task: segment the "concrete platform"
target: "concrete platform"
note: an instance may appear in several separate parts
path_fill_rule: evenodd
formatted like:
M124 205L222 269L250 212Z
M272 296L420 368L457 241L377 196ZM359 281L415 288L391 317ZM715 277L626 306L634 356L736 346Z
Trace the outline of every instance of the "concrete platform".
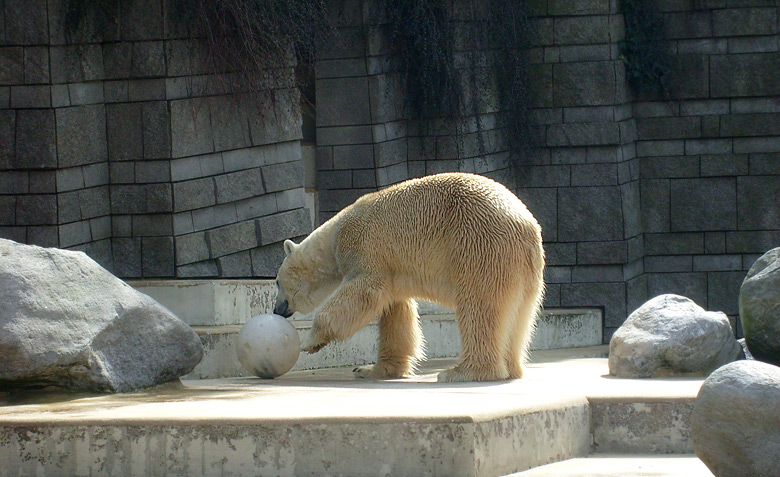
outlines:
M583 458L578 458L542 466L523 472L512 474L513 477L650 477L675 476L696 477L712 477L713 475L702 461L694 455L673 456L663 455L607 455L598 454Z
M628 380L607 377L606 346L535 352L525 379L492 383L436 384L434 372L452 364L451 360L429 360L415 378L377 382L353 380L350 367L292 372L277 379L237 378L192 381L140 393L109 396L18 394L0 396L0 475L506 475L547 464L600 453L690 453L690 410L703 378Z

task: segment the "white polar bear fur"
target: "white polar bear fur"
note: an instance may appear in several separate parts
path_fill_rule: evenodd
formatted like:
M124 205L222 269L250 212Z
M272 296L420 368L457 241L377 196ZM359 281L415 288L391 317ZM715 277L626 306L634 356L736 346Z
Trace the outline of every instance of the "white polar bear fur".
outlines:
M540 226L524 204L504 186L487 178L473 174L447 173L406 181L377 192L367 194L323 224L298 245L286 240L286 257L279 270L277 308L312 314L313 328L303 351L315 352L332 341L346 340L379 315L379 351L376 366L356 369L357 377L392 378L410 375L423 352L423 340L414 298L431 300L455 309L461 340L461 354L457 365L439 374L439 381L485 381L521 378L529 342L543 296L544 255Z

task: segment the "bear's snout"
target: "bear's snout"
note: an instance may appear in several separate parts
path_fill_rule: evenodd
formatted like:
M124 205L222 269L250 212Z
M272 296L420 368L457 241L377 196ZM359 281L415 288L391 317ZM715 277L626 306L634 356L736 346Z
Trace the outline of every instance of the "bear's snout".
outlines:
M290 317L292 314L289 309L289 305L287 300L285 300L280 303L276 304L273 311L275 315L276 314L282 316L286 318Z

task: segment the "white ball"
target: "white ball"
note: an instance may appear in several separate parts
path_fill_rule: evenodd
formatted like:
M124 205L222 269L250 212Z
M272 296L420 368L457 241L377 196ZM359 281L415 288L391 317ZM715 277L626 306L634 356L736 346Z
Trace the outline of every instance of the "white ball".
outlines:
M247 371L261 378L271 379L282 375L289 371L296 363L300 353L300 339L294 326L282 316L268 313L259 315L249 319L239 332L236 343L238 360Z

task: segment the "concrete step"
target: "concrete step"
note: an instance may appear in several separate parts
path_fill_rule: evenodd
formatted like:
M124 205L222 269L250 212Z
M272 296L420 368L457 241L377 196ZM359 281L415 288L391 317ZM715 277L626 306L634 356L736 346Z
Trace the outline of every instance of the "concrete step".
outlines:
M127 283L154 298L195 329L201 337L205 351L203 360L186 379L207 379L246 375L236 358L235 339L241 327L250 317L272 311L276 293L276 286L273 280L140 280ZM601 309L547 309L538 321L531 349L554 349L600 345L602 341L603 321ZM377 351L378 324L373 322L347 341L330 345L314 355L302 354L294 370L369 364L375 362ZM426 357L430 359L456 357L460 350L460 339L453 311L433 303L420 301L418 307L426 343ZM303 342L311 328L311 322L296 314L291 318Z
M531 345L532 349L556 349L600 345L601 341L602 318L600 309L579 309L575 310L547 310L538 321L535 335ZM226 325L222 326L193 326L204 344L204 358L186 379L208 379L248 375L237 361L235 342L242 325ZM375 362L377 354L378 324L374 321L347 341L328 345L316 354L302 353L293 370L298 370L369 364ZM426 359L457 357L460 351L460 340L455 315L430 304L423 304L422 311L429 313L420 317L426 344ZM311 320L292 320L303 343L311 329Z
M514 477L649 477L653 476L676 477L712 477L713 475L701 460L694 455L628 455L594 454L584 458L577 458L542 466L522 472L510 474Z
M680 412L675 419L663 414L675 406L659 406L652 412L627 414L616 421L600 415L593 406L608 403L635 404L640 410L649 403L692 403L704 379L677 378L638 380L609 378L606 357L606 346L534 352L523 380L486 383L435 383L435 372L453 364L453 360L428 360L415 378L385 381L354 380L350 367L291 372L277 379L238 378L184 381L180 384L132 394L107 396L0 394L0 475L448 475L507 475L551 463L585 457L592 453L598 427L607 423L617 426L612 435L630 435L636 448L653 449L661 428L678 418L689 429L690 417Z

